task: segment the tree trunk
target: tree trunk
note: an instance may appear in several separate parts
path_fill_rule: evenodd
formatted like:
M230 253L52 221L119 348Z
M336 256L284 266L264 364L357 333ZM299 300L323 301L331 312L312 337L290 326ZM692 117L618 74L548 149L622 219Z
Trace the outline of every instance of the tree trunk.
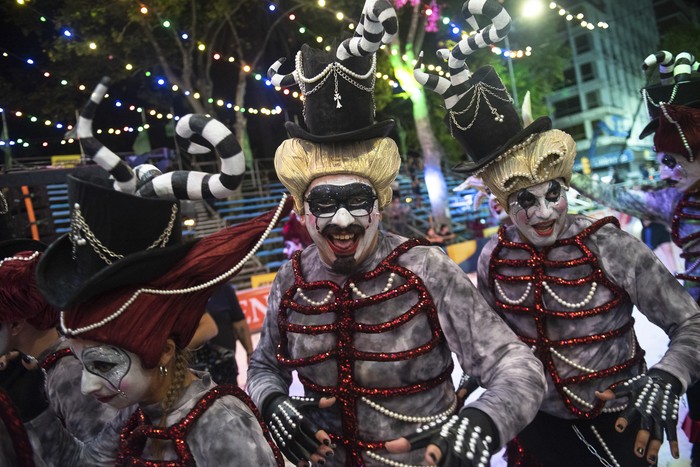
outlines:
M424 166L424 177L430 201L432 217L434 225L443 224L451 225L447 187L441 167L441 162L444 151L433 131L429 117L427 101L424 91L420 88L419 92L411 92L410 96L413 106L413 113L414 121L423 156Z

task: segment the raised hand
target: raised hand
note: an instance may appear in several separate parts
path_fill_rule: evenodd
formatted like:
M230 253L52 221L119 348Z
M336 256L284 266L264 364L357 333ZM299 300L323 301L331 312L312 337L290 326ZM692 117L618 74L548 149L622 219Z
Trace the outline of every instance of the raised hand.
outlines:
M671 452L674 458L679 458L679 451L676 430L678 422L678 409L682 386L679 380L665 371L653 369L646 374L639 375L623 382L614 384L603 392L596 391L596 397L602 400L610 400L620 397L629 397L628 407L616 421L615 427L618 432L623 432L629 424L641 418L640 429L635 440L634 451L638 458L645 457L652 464L657 461L659 449L664 439L664 430L669 441Z

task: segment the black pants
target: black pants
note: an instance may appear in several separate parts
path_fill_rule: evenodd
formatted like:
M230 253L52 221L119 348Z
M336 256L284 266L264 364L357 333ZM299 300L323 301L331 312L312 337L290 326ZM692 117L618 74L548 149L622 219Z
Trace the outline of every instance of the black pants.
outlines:
M619 433L614 429L615 420L619 417L617 413L604 414L591 421L562 419L539 412L535 419L507 447L508 466L529 467L595 467L603 465L580 438L573 427L575 426L588 444L606 461L614 465L611 459L591 428L592 425L602 438L619 465L623 467L650 466L645 458L638 458L634 453L634 445L639 423L629 425L623 433Z

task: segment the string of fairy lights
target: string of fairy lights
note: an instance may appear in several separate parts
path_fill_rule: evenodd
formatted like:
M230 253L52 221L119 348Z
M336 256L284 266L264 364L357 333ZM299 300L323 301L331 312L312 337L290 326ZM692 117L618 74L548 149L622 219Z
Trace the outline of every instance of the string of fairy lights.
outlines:
M166 79L148 70L144 70L145 77L153 79L156 85L169 88L173 92L199 100L205 100L208 104L253 116L277 116L283 112L283 108L278 105L272 108L263 107L259 108L243 107L224 99L212 97L204 97L196 90L182 89L175 84L169 84ZM104 97L116 107L141 114L145 124L137 127L129 126L97 129L96 134L124 135L148 129L145 116L167 121L177 119L171 112L135 105L118 98L109 99L109 94ZM233 56L227 56L218 52L202 41L197 41L196 49L202 53L209 53L214 62L234 64L257 81L287 97L304 99L298 91L273 86L269 79L264 78L264 72L253 71L250 66ZM439 27L445 27L448 33L457 38L463 38L476 32L463 30L448 17L441 15L441 7L433 0L429 4L424 5L422 13L426 16L426 32L438 32ZM15 118L25 118L34 123L66 132L60 144L72 144L76 141L71 135L72 125L65 121L53 121L22 109L6 109L0 108L0 112ZM55 80L62 86L74 86L79 92L89 93L92 87L81 83L77 84L57 76L49 70L41 70L36 59L1 48L3 58L19 60L29 66L35 68L47 79ZM100 45L94 41L81 39L79 34L69 27L57 25L51 18L35 9L28 0L16 0L19 5L31 8L37 15L41 23L53 23L62 36L69 40L81 41L92 51L99 53ZM548 7L569 21L577 20L581 26L589 30L597 28L608 29L608 24L604 22L593 23L586 20L582 13L573 14L555 2L551 2ZM506 49L492 45L490 49L494 53L510 59L517 59L529 56L533 53L531 45L521 49ZM315 34L311 28L301 23L296 13L287 14L288 21L298 23L298 34L311 36L317 44L323 44L325 40L322 35ZM347 21L349 30L354 28L354 23L344 13L332 9L326 0L317 0L318 7L327 10L339 21ZM377 73L377 79L385 80L392 88L399 88L398 82L387 74ZM0 140L0 145L18 145L28 147L30 142L17 138L16 140ZM449 76L440 65L425 64L428 70L443 76ZM409 3L413 6L422 0L393 0L397 9ZM274 2L268 2L269 13L277 14L280 9ZM139 9L141 14L147 15L152 13L146 4L140 4ZM171 28L175 27L170 20L164 18L161 22L162 28ZM123 66L128 71L133 71L136 66L126 60ZM180 32L180 38L184 41L193 40L187 32ZM44 147L48 146L48 140L44 139L40 144ZM324 49L330 50L331 45L327 44ZM109 54L109 59L114 60L113 56ZM408 57L404 56L404 60L408 61Z

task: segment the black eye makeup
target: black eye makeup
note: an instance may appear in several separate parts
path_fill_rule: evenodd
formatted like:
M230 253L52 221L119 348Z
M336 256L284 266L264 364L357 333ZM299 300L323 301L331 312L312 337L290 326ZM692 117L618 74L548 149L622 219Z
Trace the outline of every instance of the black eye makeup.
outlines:
M314 216L321 218L332 218L341 207L346 209L352 216L357 217L368 216L373 210L377 197L373 189L368 185L361 183L353 183L340 186L327 184L314 187L304 199L309 204L309 209Z

